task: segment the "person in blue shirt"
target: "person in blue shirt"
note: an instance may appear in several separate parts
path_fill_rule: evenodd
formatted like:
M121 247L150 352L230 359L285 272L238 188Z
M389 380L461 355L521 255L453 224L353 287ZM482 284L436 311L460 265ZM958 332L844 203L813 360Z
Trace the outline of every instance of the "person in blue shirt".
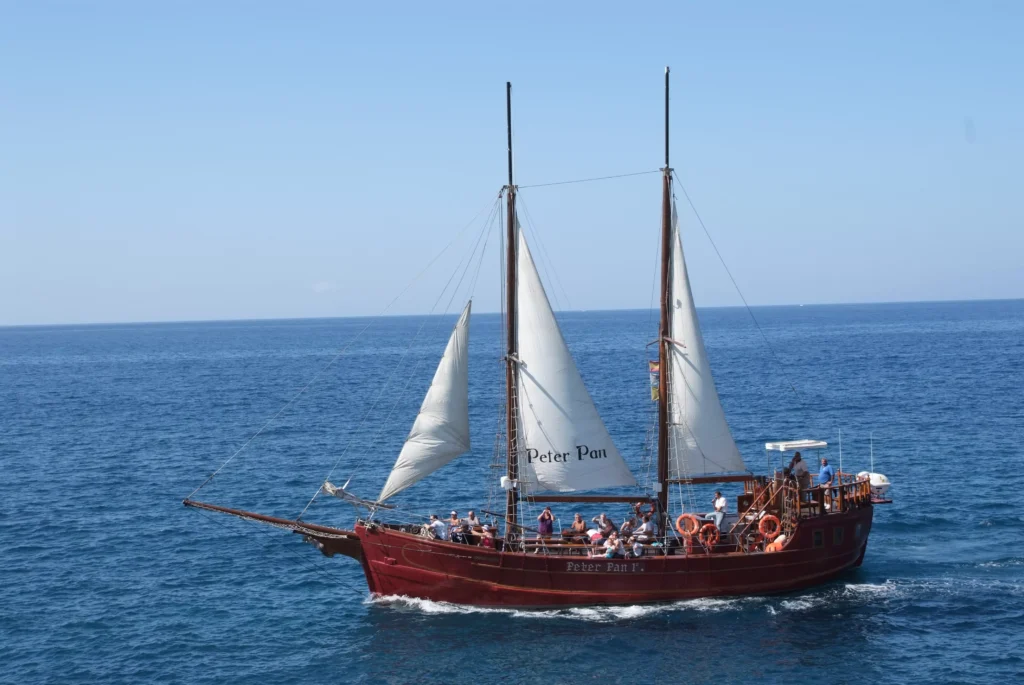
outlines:
M818 481L819 486L826 487L831 486L835 478L835 470L828 464L828 460L825 458L821 458L821 468L819 472Z
M818 484L821 489L826 491L833 483L835 479L835 472L832 466L829 466L827 458L822 458L818 478ZM830 491L832 503L826 501L825 506L829 508L838 496L838 489L834 488Z

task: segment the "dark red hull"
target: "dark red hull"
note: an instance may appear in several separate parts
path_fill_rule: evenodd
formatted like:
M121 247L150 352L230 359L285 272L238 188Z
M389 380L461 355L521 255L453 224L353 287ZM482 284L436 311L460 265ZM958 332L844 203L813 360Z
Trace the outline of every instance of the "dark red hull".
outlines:
M541 607L652 603L703 597L781 593L806 588L823 582L862 562L874 512L869 504L851 511L803 519L785 550L778 552L707 554L698 551L689 555L644 557L639 559L615 560L549 554L498 553L486 548L427 539L385 527L357 525L355 531L361 543L361 561L371 592L382 595L399 595L460 604L511 607Z

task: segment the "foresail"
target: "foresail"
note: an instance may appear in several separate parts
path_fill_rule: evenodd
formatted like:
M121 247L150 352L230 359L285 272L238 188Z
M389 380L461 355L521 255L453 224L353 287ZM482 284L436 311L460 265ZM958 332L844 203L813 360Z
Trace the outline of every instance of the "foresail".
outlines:
M672 215L670 302L671 310L669 369L669 478L684 478L710 474L743 472L747 469L731 435L710 369L689 282L675 207L673 202Z
M470 449L468 402L468 351L470 302L465 307L452 333L428 391L410 432L378 500L382 502L417 482Z
M520 479L528 493L552 491L567 492L637 484L635 479L614 444L584 384L555 318L524 236L520 230L518 244L517 271L517 314L519 447Z

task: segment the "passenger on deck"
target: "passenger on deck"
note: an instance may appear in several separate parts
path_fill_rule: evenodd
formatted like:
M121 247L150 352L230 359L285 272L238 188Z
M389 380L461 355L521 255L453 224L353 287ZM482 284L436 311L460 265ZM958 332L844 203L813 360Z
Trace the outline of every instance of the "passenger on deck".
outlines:
M437 540L448 540L448 525L444 522L438 519L437 515L430 515L430 521L427 526Z
M600 531L603 538L607 539L611 533L616 531L617 527L612 519L608 518L603 511L599 516L592 519L592 522L596 523L598 528Z
M495 545L493 528L489 525L484 525L482 536L480 542L480 546L487 548L494 549Z
M643 556L644 552L644 548L642 543L639 539L635 537L629 538L628 543L630 546L631 556L634 558L638 558Z
M828 464L827 458L821 458L821 466L818 477L818 484L821 489L826 490L833 485L836 476L834 468ZM832 507L835 504L835 500L838 496L839 492L837 488L831 488ZM830 504L826 501L825 505L826 509L830 508Z
M821 468L819 472L818 481L819 486L823 487L828 487L832 485L835 478L835 470L828 464L828 460L825 458L821 458Z
M468 524L463 523L451 530L451 541L464 544L472 544L471 530Z
M643 518L643 523L633 532L639 542L651 542L656 536L656 526L654 523L650 514L645 514Z
M800 490L806 490L810 488L811 483L810 476L806 462L802 460L800 453L796 452L789 466L792 474L797 481Z
M633 532L636 527L636 518L628 518L622 525L619 530L619 533L622 538L627 539L632 536Z
M727 499L722 495L720 491L716 491L713 501L714 511L705 516L705 520L713 520L717 528L721 529L723 524L727 508Z
M562 532L563 538L570 542L579 544L588 542L588 538L586 534L587 526L581 515L582 514L576 513L570 527Z
M474 511L470 510L468 513L465 523L469 525L474 530L482 526L481 522L477 518Z
M620 559L625 558L625 549L623 544L616 531L613 530L610 534L604 545L606 551L605 556L606 558L615 559Z
M537 518L538 522L538 534L544 537L549 537L553 535L553 529L554 517L549 506L545 508Z

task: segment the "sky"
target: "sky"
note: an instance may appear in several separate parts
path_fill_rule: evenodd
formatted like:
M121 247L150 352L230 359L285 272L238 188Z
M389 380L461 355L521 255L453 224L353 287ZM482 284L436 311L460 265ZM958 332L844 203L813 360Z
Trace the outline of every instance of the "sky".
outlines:
M690 275L697 307L741 305L741 298L682 194L685 188L746 300L753 305L1008 298L1024 297L1024 40L1024 4L1012 2L716 3L440 3L120 2L0 3L0 325L407 314L449 309L445 283L471 266L456 299L473 292L475 311L496 311L500 303L497 225L486 218L506 178L505 81L512 81L516 181L520 186L654 170L663 164L663 75L672 66L671 151ZM660 178L657 174L521 190L525 221L556 309L613 309L650 307L660 220Z

